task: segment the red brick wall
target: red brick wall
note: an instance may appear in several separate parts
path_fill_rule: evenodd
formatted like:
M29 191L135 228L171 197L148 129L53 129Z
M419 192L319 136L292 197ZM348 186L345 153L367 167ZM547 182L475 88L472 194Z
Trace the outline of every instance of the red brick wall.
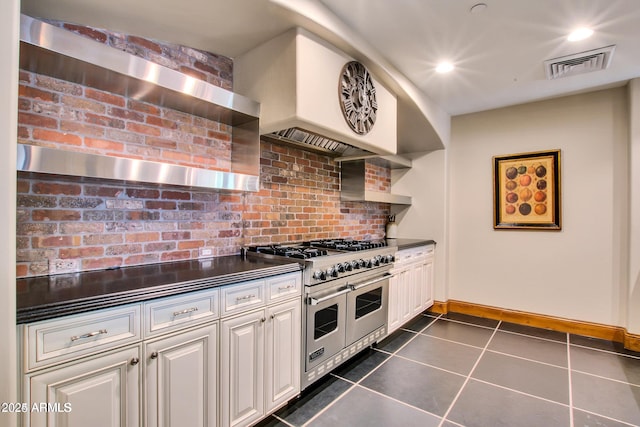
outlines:
M21 277L48 274L49 259L79 259L82 270L88 270L196 258L200 248L210 248L214 256L237 254L243 245L292 242L316 238L341 237L372 239L383 237L389 205L376 203L340 203L339 165L329 157L292 147L278 145L263 141L261 145L261 190L256 193L229 192L18 173L17 276ZM22 71L20 75L19 142L222 169L227 169L229 157L229 128L214 122L74 84ZM195 76L225 87L231 87L232 65L230 59L187 48L75 26L66 26L78 32ZM389 171L369 164L366 183L386 192L390 186Z

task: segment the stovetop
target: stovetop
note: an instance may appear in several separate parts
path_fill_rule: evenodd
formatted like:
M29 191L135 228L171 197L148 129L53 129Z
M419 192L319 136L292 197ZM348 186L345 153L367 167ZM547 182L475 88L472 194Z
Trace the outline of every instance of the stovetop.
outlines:
M395 247L389 247L385 241L368 241L348 239L327 239L277 245L262 245L246 247L244 251L247 256L254 257L279 258L289 258L297 261L304 265L305 284L312 285L343 277L350 276L374 269L389 267L394 260Z

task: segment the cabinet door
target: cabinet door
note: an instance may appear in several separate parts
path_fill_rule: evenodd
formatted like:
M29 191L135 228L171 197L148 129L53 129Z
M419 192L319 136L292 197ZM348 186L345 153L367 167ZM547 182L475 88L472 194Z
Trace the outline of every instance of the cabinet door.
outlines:
M389 335L391 333L401 326L401 306L402 302L398 274L394 274L389 280L388 303L388 322L387 329Z
M415 263L411 265L410 276L410 290L411 296L410 301L411 307L410 305L411 318L419 314L423 311L423 295L425 292L425 281L423 264L419 263Z
M183 332L145 344L146 399L146 426L151 427L161 426L186 427L213 427L217 425L217 340L218 324L214 323L197 329Z
M264 413L264 326L266 320L264 309L222 321L221 326L221 409L223 426L245 426L261 418Z
M267 309L267 316L265 374L266 412L269 412L298 394L300 390L301 346L301 299L296 299Z
M45 372L27 376L28 395L30 408L35 405L43 410L27 413L26 425L36 427L131 427L140 425L140 346L135 346L88 360L84 360ZM43 404L50 407L42 408Z
M403 325L413 317L412 313L413 301L413 281L411 269L405 269L398 274L398 283L401 300L400 309L400 324Z
M434 260L433 256L426 258L425 263L421 265L421 270L420 274L422 277L422 300L421 298L422 311L426 310L433 305L434 301L433 291L434 281Z

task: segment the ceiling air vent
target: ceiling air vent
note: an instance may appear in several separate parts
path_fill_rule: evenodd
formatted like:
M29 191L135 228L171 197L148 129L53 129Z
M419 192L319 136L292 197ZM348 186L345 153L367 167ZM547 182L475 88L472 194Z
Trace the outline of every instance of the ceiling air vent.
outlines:
M605 47L544 61L545 65L546 77L550 80L606 69L609 65L615 49L615 45Z

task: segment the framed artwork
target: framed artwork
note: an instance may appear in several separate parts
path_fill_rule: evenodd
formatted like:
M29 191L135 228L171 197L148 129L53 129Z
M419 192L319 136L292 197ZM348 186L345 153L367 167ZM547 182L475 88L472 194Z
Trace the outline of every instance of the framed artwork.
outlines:
M498 156L493 156L494 200L494 229L561 230L560 150L545 151Z

